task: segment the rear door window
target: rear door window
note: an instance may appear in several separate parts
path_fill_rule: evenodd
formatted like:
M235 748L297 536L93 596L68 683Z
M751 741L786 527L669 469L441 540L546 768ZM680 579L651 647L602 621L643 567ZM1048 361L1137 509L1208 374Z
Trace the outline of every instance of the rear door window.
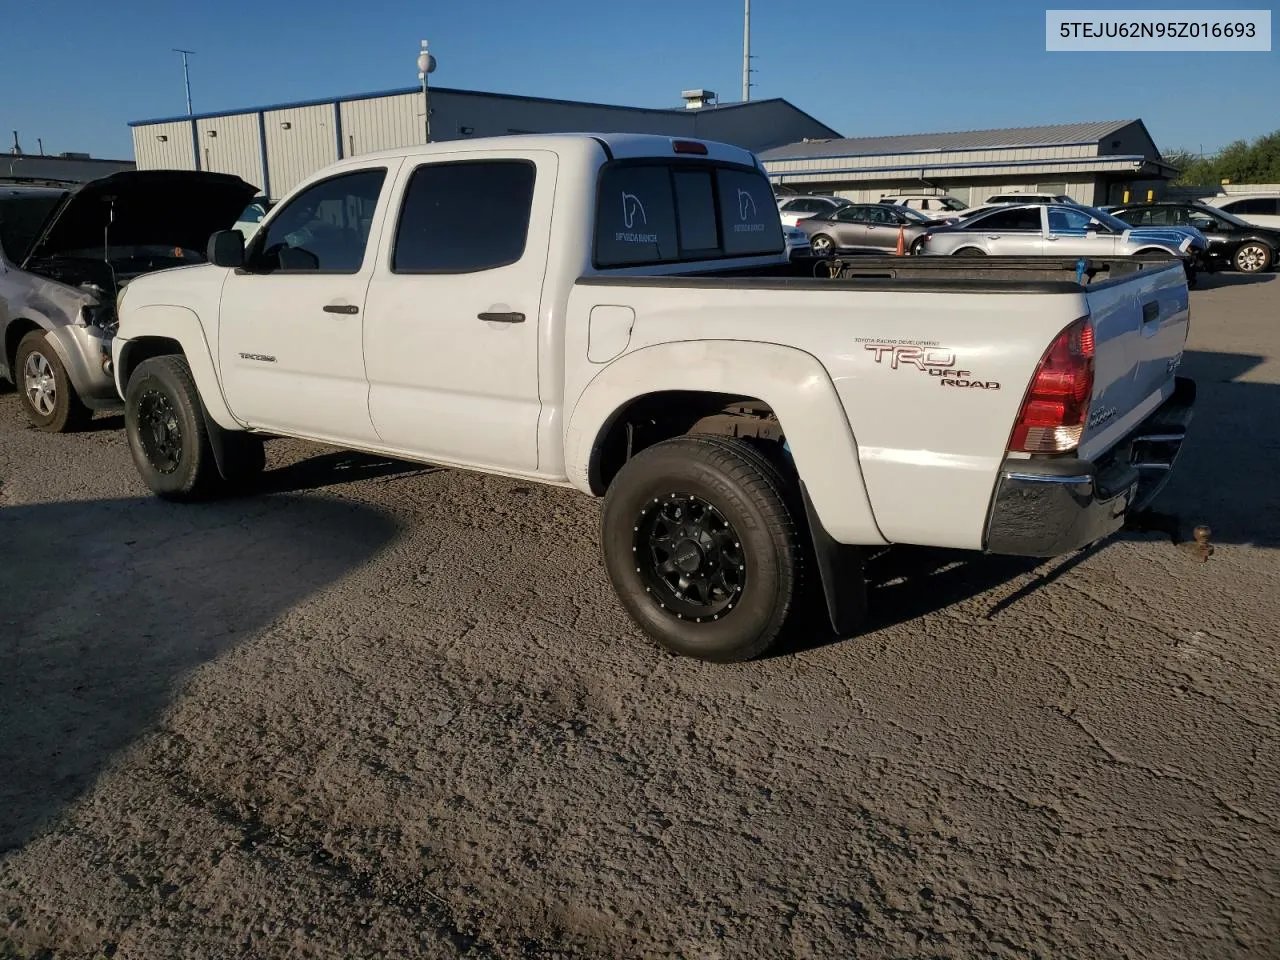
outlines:
M968 229L979 231L1041 231L1040 207L1031 207L999 211L983 217L971 223Z
M530 221L536 172L534 164L523 160L482 160L426 164L415 169L405 193L392 256L393 273L465 273L486 270L518 262L524 253Z

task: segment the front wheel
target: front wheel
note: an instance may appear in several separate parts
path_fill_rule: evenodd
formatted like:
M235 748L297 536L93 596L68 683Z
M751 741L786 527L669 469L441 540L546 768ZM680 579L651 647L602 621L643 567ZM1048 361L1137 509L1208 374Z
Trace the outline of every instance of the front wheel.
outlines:
M826 257L834 255L835 251L835 244L831 237L826 235L818 234L811 239L811 248L814 255L821 257Z
M20 342L15 356L14 373L24 410L30 423L38 430L54 433L73 431L82 428L91 420L92 413L79 397L64 366L42 330L35 330L25 335Z
M987 255L983 250L971 247L966 247L954 252L953 256L972 257L983 257Z
M125 395L125 428L134 463L145 484L160 498L191 501L213 491L219 477L198 393L187 361L181 356L164 356L145 360L130 376Z
M1271 264L1272 253L1269 247L1257 242L1248 242L1238 248L1233 258L1234 265L1239 272L1246 273L1257 273L1265 271Z
M766 458L743 441L717 437L689 436L664 441L647 448L628 461L610 486L602 516L602 544L606 568L620 601L636 623L663 646L675 653L715 662L737 662L757 657L772 645L785 628L800 599L805 541L790 492L794 485Z

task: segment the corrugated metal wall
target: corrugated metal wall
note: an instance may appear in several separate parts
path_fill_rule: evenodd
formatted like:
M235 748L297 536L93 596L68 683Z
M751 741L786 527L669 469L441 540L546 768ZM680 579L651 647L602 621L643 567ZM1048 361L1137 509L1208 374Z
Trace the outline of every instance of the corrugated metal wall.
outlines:
M289 108L266 111L264 115L266 150L272 196L279 197L290 191L301 180L338 159L336 141L336 112L333 103L315 106Z
M422 94L403 94L393 96L347 101L340 104L344 156L352 156L425 142ZM436 134L435 139L444 139L443 132Z
M176 121L138 126L132 129L136 164L138 169L195 169L190 121Z
M197 120L197 127L202 169L233 174L262 189L264 182L264 174L261 155L258 114L233 115Z

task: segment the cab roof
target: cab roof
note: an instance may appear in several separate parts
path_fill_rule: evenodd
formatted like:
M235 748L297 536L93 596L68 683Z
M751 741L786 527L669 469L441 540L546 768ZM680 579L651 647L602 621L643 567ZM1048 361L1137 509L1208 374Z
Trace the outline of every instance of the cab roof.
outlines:
M758 166L755 156L749 150L716 141L645 134L617 133L552 133L548 134L527 134L445 141L384 150L349 158L352 162L403 157L414 157L477 150L500 150L508 148L562 150L569 145L599 144L614 159L644 158L687 157L691 154L676 151L675 143L700 144L706 148L705 158L754 167Z

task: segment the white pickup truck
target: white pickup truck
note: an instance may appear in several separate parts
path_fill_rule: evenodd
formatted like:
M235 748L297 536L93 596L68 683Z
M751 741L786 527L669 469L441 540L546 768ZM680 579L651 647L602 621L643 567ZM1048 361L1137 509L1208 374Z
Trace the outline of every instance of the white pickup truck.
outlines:
M548 135L436 144L354 157L315 174L273 209L247 247L235 230L211 237L208 264L147 274L123 290L112 356L133 458L148 487L174 500L208 496L263 469L262 436L291 436L397 457L567 486L604 499L601 549L621 604L644 630L674 652L720 661L747 659L766 650L820 588L835 630L848 635L867 609L861 557L887 544L915 544L1033 556L1067 553L1113 533L1160 490L1181 447L1194 400L1194 383L1175 376L1188 330L1188 290L1177 262L871 257L807 267L789 263L769 182L752 154L718 143L635 135Z

